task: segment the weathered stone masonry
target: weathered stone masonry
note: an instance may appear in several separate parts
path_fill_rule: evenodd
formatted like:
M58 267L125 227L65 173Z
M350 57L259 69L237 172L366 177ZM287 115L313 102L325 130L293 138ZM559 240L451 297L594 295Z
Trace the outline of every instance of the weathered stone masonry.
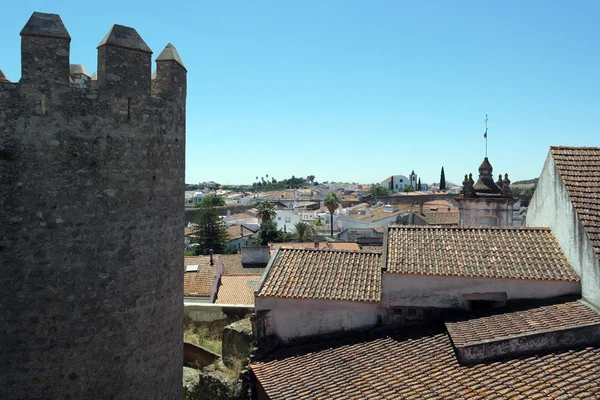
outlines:
M133 28L115 25L98 46L98 79L94 87L69 87L70 36L58 15L34 13L22 31L22 77L18 84L0 81L0 330L0 399L48 398L93 399L180 399L182 386L183 254L186 71L176 50L170 44L157 59L157 79L151 79L151 50Z

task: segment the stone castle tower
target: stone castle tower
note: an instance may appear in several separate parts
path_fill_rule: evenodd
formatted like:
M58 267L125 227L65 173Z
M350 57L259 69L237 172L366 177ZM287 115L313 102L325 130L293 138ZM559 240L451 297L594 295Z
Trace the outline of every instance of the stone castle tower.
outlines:
M186 70L173 45L168 45L157 59L156 79L151 78L151 50L134 29L115 24L98 46L97 81L90 80L90 85L70 83L70 36L58 15L34 13L22 31L22 76L18 84L0 79L0 399L50 398L73 399L176 399L182 396L183 250L186 88Z

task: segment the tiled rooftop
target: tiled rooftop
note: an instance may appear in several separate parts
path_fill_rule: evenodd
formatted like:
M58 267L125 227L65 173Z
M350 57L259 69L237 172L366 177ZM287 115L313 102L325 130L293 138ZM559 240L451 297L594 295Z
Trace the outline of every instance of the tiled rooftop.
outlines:
M273 400L284 399L508 399L600 399L600 346L574 350L560 351L540 356L519 357L513 359L467 366L459 365L448 335L440 328L426 328L412 327L393 331L372 333L368 336L353 335L342 340L323 342L281 349L272 353L266 358L252 363L251 368L269 398Z
M388 231L387 272L409 274L518 279L579 281L578 277L569 265L549 228L476 227L406 226L390 226Z
M447 322L446 326L455 346L459 347L485 341L501 339L519 335L533 334L544 331L551 330L569 328L590 324L600 324L600 314L578 301L571 301L562 303L549 305L508 313L489 315L457 322Z
M598 179L600 175L600 148L596 147L552 147L551 151L561 177L567 189L573 205L585 230L597 256L600 261L600 189L598 185Z
M235 304L254 305L254 291L257 287L261 277L260 275L223 275L218 290L217 297L215 303L220 304Z
M213 266L210 265L210 256L199 256L197 257L184 257L184 296L199 297L210 296L213 285L216 275L217 257L214 258L215 261ZM186 267L190 265L198 265L198 270L191 272L185 272Z
M353 242L319 242L319 249L340 250L345 250L360 251L361 247L357 243ZM288 248L303 249L315 249L314 242L283 242L281 243L271 243L272 249L282 248L284 247Z
M404 204L396 204L392 206L394 210L393 212L384 211L384 206L377 207L373 208L366 208L366 211L361 211L361 214L356 213L346 214L342 214L338 215L338 218L342 218L362 221L369 222L375 222L386 218L393 217L410 210L410 205Z
M275 297L340 300L371 302L380 301L381 276L381 254L362 252L330 250L289 249L281 248L273 264L259 295Z
M247 228L242 225L233 225L228 227L227 228L227 233L231 241L232 240L239 239L245 237L253 235L255 232ZM243 231L243 236L242 234Z
M223 264L223 275L262 275L265 269L264 267L259 268L251 267L245 267L242 262L242 254L227 254L225 255L219 255L220 259Z

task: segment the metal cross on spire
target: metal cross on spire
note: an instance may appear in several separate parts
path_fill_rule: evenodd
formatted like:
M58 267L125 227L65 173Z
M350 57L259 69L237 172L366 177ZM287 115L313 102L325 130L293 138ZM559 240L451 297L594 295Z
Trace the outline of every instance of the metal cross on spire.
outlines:
M488 129L487 125L488 121L488 116L486 113L485 124L485 130L484 134L485 142L485 156L487 159L487 134Z

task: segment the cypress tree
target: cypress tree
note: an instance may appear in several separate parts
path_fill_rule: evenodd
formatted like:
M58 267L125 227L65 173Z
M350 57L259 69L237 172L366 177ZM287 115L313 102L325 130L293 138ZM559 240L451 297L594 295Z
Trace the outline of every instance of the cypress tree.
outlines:
M446 182L445 178L444 167L442 166L440 179L439 188L441 190L446 190Z
M419 176L417 187L417 191L421 191L422 190L421 187L421 181Z

